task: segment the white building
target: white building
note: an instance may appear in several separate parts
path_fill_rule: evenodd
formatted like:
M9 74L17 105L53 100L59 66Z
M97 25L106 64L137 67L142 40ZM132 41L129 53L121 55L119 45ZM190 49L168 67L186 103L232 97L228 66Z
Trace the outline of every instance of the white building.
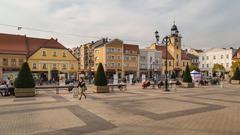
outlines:
M148 78L154 78L158 80L160 78L162 65L162 53L163 52L152 49L140 49L140 58L139 63L140 73L140 77L144 74Z
M214 66L214 64L219 64L224 66L226 72L227 72L231 71L232 61L232 57L235 51L234 49L230 48L213 48L201 53L199 53L199 67L201 71L206 73L206 75L211 76L212 76L212 70Z

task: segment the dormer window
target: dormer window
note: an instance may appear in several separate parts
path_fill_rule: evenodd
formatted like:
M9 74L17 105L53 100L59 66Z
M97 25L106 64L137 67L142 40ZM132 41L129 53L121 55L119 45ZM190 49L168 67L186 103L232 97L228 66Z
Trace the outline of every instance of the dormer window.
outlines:
M56 52L53 52L53 56L56 57L57 56Z
M42 56L46 56L46 51L42 51Z
M64 51L63 53L63 57L66 57L66 53Z

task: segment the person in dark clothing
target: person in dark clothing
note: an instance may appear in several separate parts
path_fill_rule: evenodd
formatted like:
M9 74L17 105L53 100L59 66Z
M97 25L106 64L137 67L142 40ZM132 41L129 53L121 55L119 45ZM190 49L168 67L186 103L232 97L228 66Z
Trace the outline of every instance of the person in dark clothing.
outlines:
M79 81L79 83L77 87L79 88L80 95L79 100L81 100L82 96L82 94L85 98L86 100L86 94L84 93L87 89L84 79L81 77Z

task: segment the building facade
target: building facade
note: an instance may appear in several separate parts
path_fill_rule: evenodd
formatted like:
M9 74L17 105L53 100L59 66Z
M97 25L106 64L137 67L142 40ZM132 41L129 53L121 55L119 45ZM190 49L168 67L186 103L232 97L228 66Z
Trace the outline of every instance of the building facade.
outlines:
M20 67L23 62L27 61L35 79L45 81L52 80L59 81L59 74L64 74L66 79L77 79L78 63L77 58L72 55L72 53L55 39L51 38L52 39L45 39L28 37L19 35L1 34L0 37L0 44L8 45L7 50L0 49L3 53L8 53L3 55L2 61L3 61L2 65L3 71L3 75L6 70L12 69L9 72L17 75ZM11 50L8 49L11 48Z
M25 36L14 35L6 34L0 34L0 80L5 80L9 78L9 79L13 81L17 76L18 72L20 69L23 63L24 62L26 61L28 52L25 44L26 38Z
M174 24L171 29L171 34L168 36L171 42L169 44L168 42L167 52L166 50L166 46L164 45L159 45L155 43L148 47L150 49L154 49L162 52L162 56L163 60L162 65L162 73L165 73L166 69L165 67L166 61L167 63L168 69L167 69L170 76L173 72L175 73L177 77L179 77L185 69L187 64L190 65L191 65L191 60L188 56L185 51L182 50L182 42L181 44L182 37L179 33L177 26ZM167 56L167 62L166 60L166 55Z
M222 65L225 69L226 74L227 73L231 71L232 61L233 54L235 53L235 50L230 48L213 48L199 54L199 69L207 76L212 76L213 74L212 70L214 66L214 64L218 64Z
M123 48L124 52L123 54L124 58L123 63L124 63L123 68L123 74L124 76L128 76L128 75L132 74L134 78L139 78L139 53L140 55L139 47L138 45L128 44L123 44Z
M162 73L162 52L154 49L140 49L139 64L140 76L141 76L145 75L147 79L154 78L157 80L159 80L161 76L160 76Z

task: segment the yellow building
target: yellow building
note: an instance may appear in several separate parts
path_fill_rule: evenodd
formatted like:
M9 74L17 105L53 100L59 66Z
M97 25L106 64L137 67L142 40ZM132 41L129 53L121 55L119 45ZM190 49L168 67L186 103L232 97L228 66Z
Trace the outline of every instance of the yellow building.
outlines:
M123 66L122 67L123 59L123 41L122 41L118 39L114 39L114 40L107 42L104 43L97 46L95 46L94 53L94 64L95 70L96 72L99 63L102 63L106 72L106 74L108 78L112 78L113 74L118 74L119 78L120 77L122 76Z
M128 75L132 74L134 77L135 78L139 78L139 53L140 55L139 47L138 45L128 44L124 44L124 58L123 73L125 76Z
M9 78L9 79L13 81L17 76L19 70L22 65L22 63L26 61L27 49L25 45L26 37L24 36L15 35L7 34L0 34L0 80L5 80Z
M185 69L187 64L190 65L191 65L191 60L186 53L182 49L181 39L182 39L181 35L179 33L177 26L174 24L171 29L171 34L168 36L171 42L168 45L167 49L168 67L168 72L171 74L173 72L178 76L180 76ZM162 69L162 73L164 73L166 69L165 70L166 56L166 46L164 45L159 45L153 44L148 48L153 49L155 49L161 51L162 51L163 62Z
M58 42L52 38L50 40L46 39L28 38L29 47L29 51L28 62L31 69L35 78L35 79L50 80L59 80L59 74L64 74L66 79L77 79L78 67L78 62L76 57L66 48Z
M87 76L92 76L94 71L94 50L92 44L94 43L86 43L88 44L81 45L79 49L80 54L79 57L80 68L80 72L86 75Z
M55 80L59 80L59 74L65 74L65 79L73 79L73 78L77 79L78 65L77 58L72 55L69 50L62 45L56 40L52 38L50 39L31 38L29 37L18 35L0 34L0 79L5 79L9 77L13 80L15 79L23 62L27 61L33 73L35 79L41 79L46 81L51 79Z

